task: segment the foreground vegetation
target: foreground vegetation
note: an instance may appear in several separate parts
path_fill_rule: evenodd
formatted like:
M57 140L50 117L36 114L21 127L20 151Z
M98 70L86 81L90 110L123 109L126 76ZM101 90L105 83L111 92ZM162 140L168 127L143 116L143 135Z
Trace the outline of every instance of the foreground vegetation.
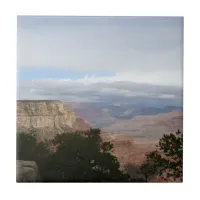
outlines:
M28 160L35 161L39 167L41 180L43 182L89 182L145 182L155 175L164 176L166 181L170 180L170 178L177 179L177 178L182 180L182 167L183 143L182 134L179 130L176 134L165 135L160 140L157 151L150 152L147 156L145 163L141 166L140 170L143 174L145 178L144 180L139 180L132 178L127 174L122 172L120 169L120 165L116 157L112 153L113 145L109 142L103 142L100 136L100 129L91 129L88 131L78 131L74 133L65 133L57 136L53 139L38 142L35 133L27 134L22 132L17 134L17 160Z
M172 182L182 182L183 180L183 134L178 130L175 134L169 133L171 134L165 135L160 139L158 146L157 144L158 150L151 152L146 155L146 159L145 163L141 166L141 170L145 177L146 181L152 177L156 175L161 177L165 180L163 181Z
M85 181L103 181L103 182L107 181L111 182L120 181L129 181L130 178L128 174L121 173L119 163L116 157L111 154L111 151L113 147L110 142L103 142L100 136L100 129L92 129L89 131L72 133L68 133L56 136L53 140L41 142L38 143L35 135L31 134L19 133L17 136L17 159L22 160L32 160L36 162L40 170L42 181L53 182Z

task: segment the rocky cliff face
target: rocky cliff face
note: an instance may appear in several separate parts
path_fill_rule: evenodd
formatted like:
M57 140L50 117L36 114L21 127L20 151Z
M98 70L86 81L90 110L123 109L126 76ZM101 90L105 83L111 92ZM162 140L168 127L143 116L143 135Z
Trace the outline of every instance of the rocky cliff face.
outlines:
M24 100L22 101L17 101L17 129L24 130L38 129L40 132L47 133L48 131L49 135L47 136L53 136L55 132L56 133L61 133L66 131L70 131L82 129L87 129L91 127L82 120L80 125L80 119L75 116L70 105L67 105L60 101L46 100Z

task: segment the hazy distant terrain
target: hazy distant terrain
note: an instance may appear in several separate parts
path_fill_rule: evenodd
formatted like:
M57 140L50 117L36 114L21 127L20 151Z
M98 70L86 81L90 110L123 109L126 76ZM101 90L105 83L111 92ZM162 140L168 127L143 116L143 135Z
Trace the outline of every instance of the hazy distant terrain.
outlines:
M103 103L101 102L95 103L97 102L85 103L84 102L78 103L72 102L68 102L68 104L71 104L75 113L80 116L84 114L84 117L89 119L87 120L90 121L93 117L97 117L95 115L99 115L110 117L113 119L131 119L136 116L139 115L153 115L161 113L166 113L182 109L182 107L178 106L166 106L162 105L152 106L147 106L150 104L144 105L129 103L113 103L107 102Z
M73 106L72 107L72 108L76 115L80 117L89 122L92 127L95 128L101 128L107 126L116 122L116 118L110 115L110 113L106 112L102 107L102 109L98 107L94 107L89 104L81 103L68 103Z
M77 115L86 120L94 127L102 128L105 132L114 133L146 139L156 139L165 133L177 131L178 129L182 130L183 122L183 112L181 107L170 106L160 107L144 107L134 106L130 104L106 104L84 103L71 103L73 110Z
M183 124L183 114L182 110L178 111L174 111L167 113L163 113L155 115L139 115L130 120L117 120L116 123L109 126L103 128L104 131L118 133L124 135L133 136L134 138L138 138L150 140L158 139L159 138L164 134L177 131L178 129L182 130Z

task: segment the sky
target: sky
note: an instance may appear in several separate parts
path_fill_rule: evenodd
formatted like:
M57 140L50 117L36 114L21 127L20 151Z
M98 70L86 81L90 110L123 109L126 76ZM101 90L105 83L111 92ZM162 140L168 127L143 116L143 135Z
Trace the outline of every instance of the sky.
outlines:
M182 97L183 49L183 17L86 17L32 16L18 16L17 33L17 57L18 99L58 99L68 101L80 102L101 101L121 101L125 99L133 100L136 98L154 98L158 101L165 99L167 101L181 102Z

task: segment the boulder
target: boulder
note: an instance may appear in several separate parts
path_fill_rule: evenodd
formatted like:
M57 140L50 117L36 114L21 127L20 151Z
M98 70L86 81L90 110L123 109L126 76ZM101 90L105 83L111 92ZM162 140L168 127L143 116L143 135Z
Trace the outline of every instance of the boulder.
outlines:
M31 161L17 160L17 167L16 171L17 177L16 176L17 182L36 182L40 180L39 172L38 167L36 163L37 162Z

